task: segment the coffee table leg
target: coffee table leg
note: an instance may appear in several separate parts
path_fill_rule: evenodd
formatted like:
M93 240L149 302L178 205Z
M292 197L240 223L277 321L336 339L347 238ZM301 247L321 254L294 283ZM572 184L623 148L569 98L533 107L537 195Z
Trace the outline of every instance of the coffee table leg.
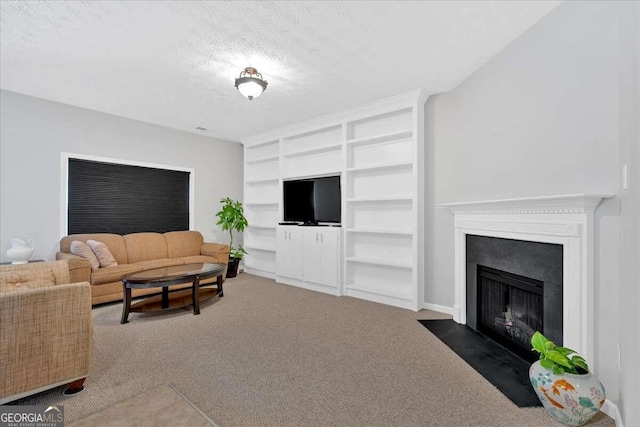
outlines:
M194 315L196 315L200 314L199 299L199 283L200 279L199 276L195 276L193 282L192 294L193 304Z
M162 290L162 294L161 307L164 309L168 308L169 306L168 287L169 286L163 286Z
M130 310L131 302L131 289L126 287L126 283L123 283L123 310L122 314L121 323L122 324L128 323L128 318Z
M223 297L224 296L223 289L223 277L224 276L221 275L217 276L217 285L218 295L219 297Z

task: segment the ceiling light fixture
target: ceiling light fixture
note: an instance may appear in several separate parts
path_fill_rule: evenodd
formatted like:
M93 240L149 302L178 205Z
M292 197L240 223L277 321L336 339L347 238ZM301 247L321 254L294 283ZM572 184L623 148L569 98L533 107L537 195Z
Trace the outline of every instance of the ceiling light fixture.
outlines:
M235 80L235 86L240 92L244 96L251 100L261 95L266 88L268 83L256 69L252 67L246 67Z

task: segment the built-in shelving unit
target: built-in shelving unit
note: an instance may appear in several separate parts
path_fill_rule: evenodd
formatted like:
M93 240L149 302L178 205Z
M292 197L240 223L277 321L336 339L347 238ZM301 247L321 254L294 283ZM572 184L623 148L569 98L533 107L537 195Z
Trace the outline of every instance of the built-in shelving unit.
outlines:
M282 220L282 182L291 179L336 175L341 175L342 205L342 222L339 265L340 273L337 287L329 292L339 295L347 295L419 311L423 303L424 228L423 224L424 162L424 104L427 95L418 91L254 136L242 141L245 146L245 205L250 225L244 236L245 244L250 253L246 258L245 269L250 272L279 279L278 271L293 271L282 276L282 281L296 285L300 283L290 279L299 273L290 261L299 251L290 249L295 240L284 238L295 234L290 226L279 232L278 222ZM322 291L326 289L310 287Z
M271 161L275 161L279 160L279 155L275 155L273 156L269 156L261 158L259 158L249 161L246 162L247 165L252 165L269 162Z
M342 147L342 143L339 143L326 146L322 146L314 148L298 151L291 152L283 155L286 158L291 158L326 153L334 151L340 151L341 147Z
M402 235L412 235L413 231L409 229L401 229L389 230L370 228L350 228L345 230L348 233L355 233L376 234L380 234L387 235L385 234Z
M275 227L278 221L279 213L280 185L280 140L272 139L249 147L245 146L244 191L244 207L249 226L245 231L243 236L244 240L243 245L248 253L244 259L244 265L245 271L274 278L276 256Z

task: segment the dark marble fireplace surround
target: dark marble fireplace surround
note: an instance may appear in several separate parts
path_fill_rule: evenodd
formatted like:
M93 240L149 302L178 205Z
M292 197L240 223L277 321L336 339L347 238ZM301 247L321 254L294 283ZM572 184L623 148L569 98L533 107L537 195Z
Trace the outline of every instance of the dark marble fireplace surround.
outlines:
M563 300L562 296L563 282L563 245L473 235L467 234L466 239L466 307L467 325L473 329L478 330L478 298L477 294L478 286L478 265L533 279L543 282L543 334L561 346L563 339Z

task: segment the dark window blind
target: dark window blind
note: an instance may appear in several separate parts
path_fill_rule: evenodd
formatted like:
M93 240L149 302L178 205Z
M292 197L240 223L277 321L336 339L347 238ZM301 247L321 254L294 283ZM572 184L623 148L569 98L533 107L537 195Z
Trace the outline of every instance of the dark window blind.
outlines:
M68 170L68 234L93 233L106 233L125 234L137 232L165 232L189 229L189 187L190 173L186 172L75 159L69 159Z

